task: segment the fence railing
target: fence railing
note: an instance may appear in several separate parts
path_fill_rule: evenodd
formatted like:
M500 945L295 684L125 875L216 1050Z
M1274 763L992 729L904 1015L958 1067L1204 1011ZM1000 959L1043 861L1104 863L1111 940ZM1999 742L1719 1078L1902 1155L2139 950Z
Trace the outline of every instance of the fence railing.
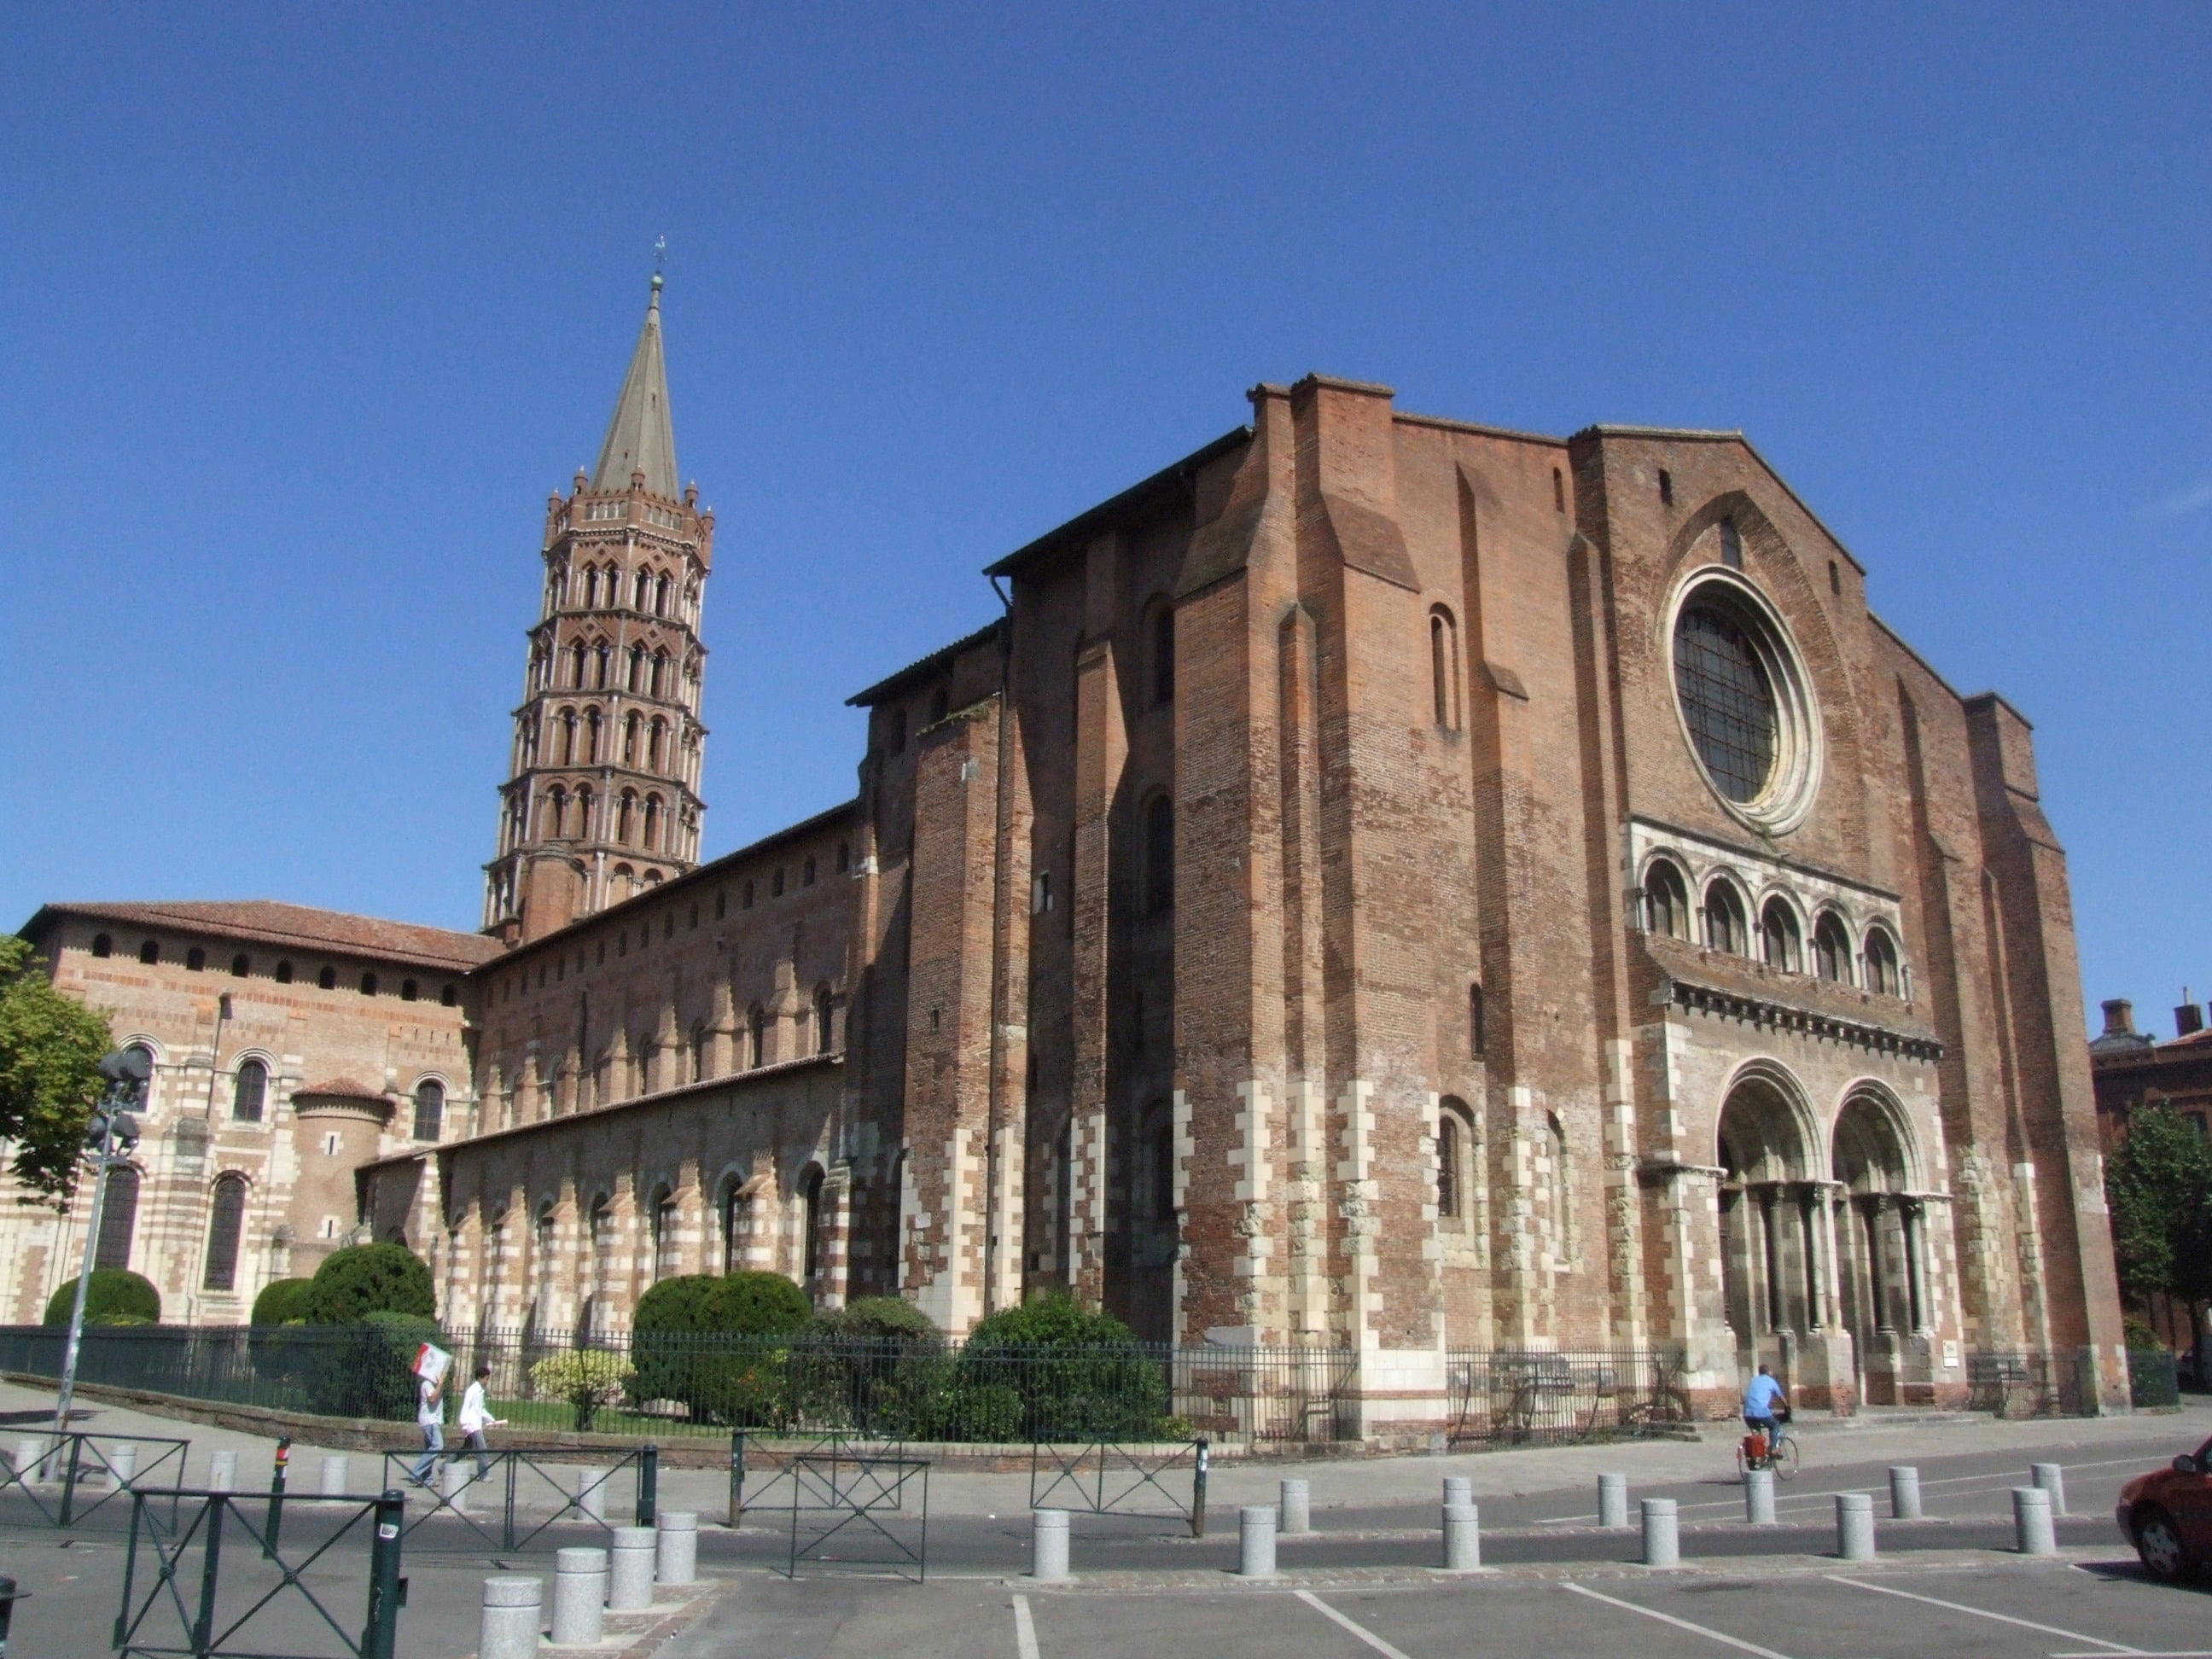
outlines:
M2130 1348L2127 1352L2131 1405L2138 1408L2176 1407L2181 1403L2177 1356L2168 1350Z
M2096 1410L2094 1361L2087 1349L2055 1351L1996 1351L1970 1352L1966 1357L1970 1409L1989 1412L2000 1418L2088 1414Z
M488 1329L444 1335L463 1376L489 1365L487 1392L495 1413L522 1431L593 1431L645 1438L725 1435L732 1428L778 1435L842 1434L883 1440L1000 1443L1187 1442L1199 1436L1239 1445L1326 1443L1356 1433L1351 1406L1358 1383L1358 1354L1346 1349L1109 1344L1075 1347L948 1341L926 1337L855 1338L801 1331L770 1337L651 1333L611 1334L590 1344L525 1329ZM369 1324L342 1327L111 1328L86 1330L78 1374L82 1381L214 1401L405 1423L416 1416L413 1356L422 1330ZM44 1328L0 1328L0 1370L58 1376L64 1334Z
M40 1431L15 1437L11 1452L0 1452L0 1500L13 1494L27 1501L28 1510L47 1524L65 1528L81 1524L118 1498L140 1490L170 1495L183 1484L189 1439L52 1431ZM119 1521L131 1506L127 1500L117 1505L114 1517Z
M1659 1434L1691 1421L1691 1405L1683 1384L1684 1360L1679 1350L1595 1352L1454 1352L1447 1359L1451 1410L1447 1437L1454 1443L1548 1443Z

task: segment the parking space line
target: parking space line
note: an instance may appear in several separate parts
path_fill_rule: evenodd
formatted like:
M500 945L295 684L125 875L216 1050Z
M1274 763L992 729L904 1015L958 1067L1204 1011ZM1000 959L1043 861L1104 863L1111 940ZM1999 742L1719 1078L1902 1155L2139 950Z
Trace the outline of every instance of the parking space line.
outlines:
M1015 1624L1015 1632L1018 1659L1039 1659L1039 1650L1030 1607L1025 1595L1016 1594L1012 1597Z
M1866 1591L1911 1600L2074 1641L2093 1644L2100 1654L2143 1655L2144 1650L1984 1608L1833 1574L1823 1576L1831 1582Z
M1646 1617L1767 1659L1790 1659L1788 1656L1713 1629L1636 1603L1602 1594L1575 1582L1564 1583L1565 1589Z
M1391 1659L1410 1659L1407 1655L1326 1602L1311 1592L1301 1589L1296 1592L1297 1598L1332 1620L1370 1648Z

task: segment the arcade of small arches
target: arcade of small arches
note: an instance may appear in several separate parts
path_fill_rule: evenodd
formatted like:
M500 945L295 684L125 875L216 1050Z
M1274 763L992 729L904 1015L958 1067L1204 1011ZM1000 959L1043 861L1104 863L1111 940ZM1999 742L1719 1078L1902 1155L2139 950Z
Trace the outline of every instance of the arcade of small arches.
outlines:
M592 561L574 569L558 564L549 572L546 611L623 611L696 625L702 589L700 578L693 574L679 586L672 572L652 561L639 564L627 577L618 562L611 559L603 564Z
M527 690L532 694L563 689L581 691L623 691L696 710L698 704L702 665L697 647L687 647L679 658L664 646L635 641L621 652L605 637L592 635L576 638L558 650L543 642L532 650Z
M447 1287L442 1304L479 1328L511 1327L583 1342L604 1339L623 1328L642 1292L660 1280L686 1274L763 1270L782 1273L815 1297L824 1290L842 1221L838 1194L819 1159L810 1159L785 1182L763 1159L750 1170L732 1165L707 1187L686 1176L589 1187L565 1181L559 1192L526 1203L520 1193L486 1198L449 1217L436 1269Z
M1650 933L1681 939L1716 951L1756 960L1783 973L1811 975L1821 980L1910 1000L1910 974L1900 955L1893 921L1878 915L1856 926L1832 901L1812 906L1784 887L1771 886L1755 899L1747 885L1732 872L1719 869L1706 877L1695 904L1682 863L1662 853L1646 862L1640 886L1644 926Z

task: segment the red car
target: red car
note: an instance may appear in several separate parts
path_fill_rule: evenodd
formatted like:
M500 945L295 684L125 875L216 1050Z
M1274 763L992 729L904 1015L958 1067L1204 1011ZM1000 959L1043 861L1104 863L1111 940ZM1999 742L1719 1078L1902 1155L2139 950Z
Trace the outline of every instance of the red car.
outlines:
M2171 1582L2188 1577L2201 1564L2212 1564L2212 1440L2194 1452L2176 1455L2170 1468L2136 1477L2124 1486L2115 1510L2120 1532L2136 1548L2146 1571L2154 1577Z

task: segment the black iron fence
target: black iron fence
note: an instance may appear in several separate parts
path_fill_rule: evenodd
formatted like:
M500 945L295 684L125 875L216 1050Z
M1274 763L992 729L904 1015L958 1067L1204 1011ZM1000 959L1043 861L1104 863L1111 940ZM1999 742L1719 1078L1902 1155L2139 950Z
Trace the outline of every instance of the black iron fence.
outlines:
M189 1439L38 1430L17 1436L0 1454L0 1516L62 1527L80 1526L106 1509L118 1527L131 1507L128 1494L142 1490L172 1498L185 1479Z
M2127 1353L2132 1407L2139 1408L2175 1407L2181 1402L2177 1357L2169 1350L2130 1348Z
M928 1338L859 1339L802 1331L769 1338L653 1333L612 1334L586 1344L530 1330L489 1329L445 1336L463 1376L486 1364L493 1412L521 1431L590 1431L646 1438L725 1435L732 1428L777 1435L839 1434L884 1440L996 1443L1187 1442L1199 1436L1239 1444L1324 1443L1356 1433L1351 1404L1359 1380L1356 1352L1340 1349L1111 1344L1079 1346L951 1342ZM79 1373L82 1381L203 1400L348 1417L411 1422L416 1407L411 1365L420 1330L367 1325L346 1327L118 1328L86 1330ZM64 1334L42 1328L0 1328L0 1370L57 1376Z
M1970 1409L1990 1412L1999 1418L2093 1414L2098 1409L2094 1358L2088 1349L2055 1351L1994 1351L1970 1352L1966 1358Z
M1684 1360L1677 1349L1590 1352L1455 1352L1448 1357L1447 1378L1451 1398L1448 1438L1454 1443L1551 1443L1670 1433L1692 1419L1684 1381Z

